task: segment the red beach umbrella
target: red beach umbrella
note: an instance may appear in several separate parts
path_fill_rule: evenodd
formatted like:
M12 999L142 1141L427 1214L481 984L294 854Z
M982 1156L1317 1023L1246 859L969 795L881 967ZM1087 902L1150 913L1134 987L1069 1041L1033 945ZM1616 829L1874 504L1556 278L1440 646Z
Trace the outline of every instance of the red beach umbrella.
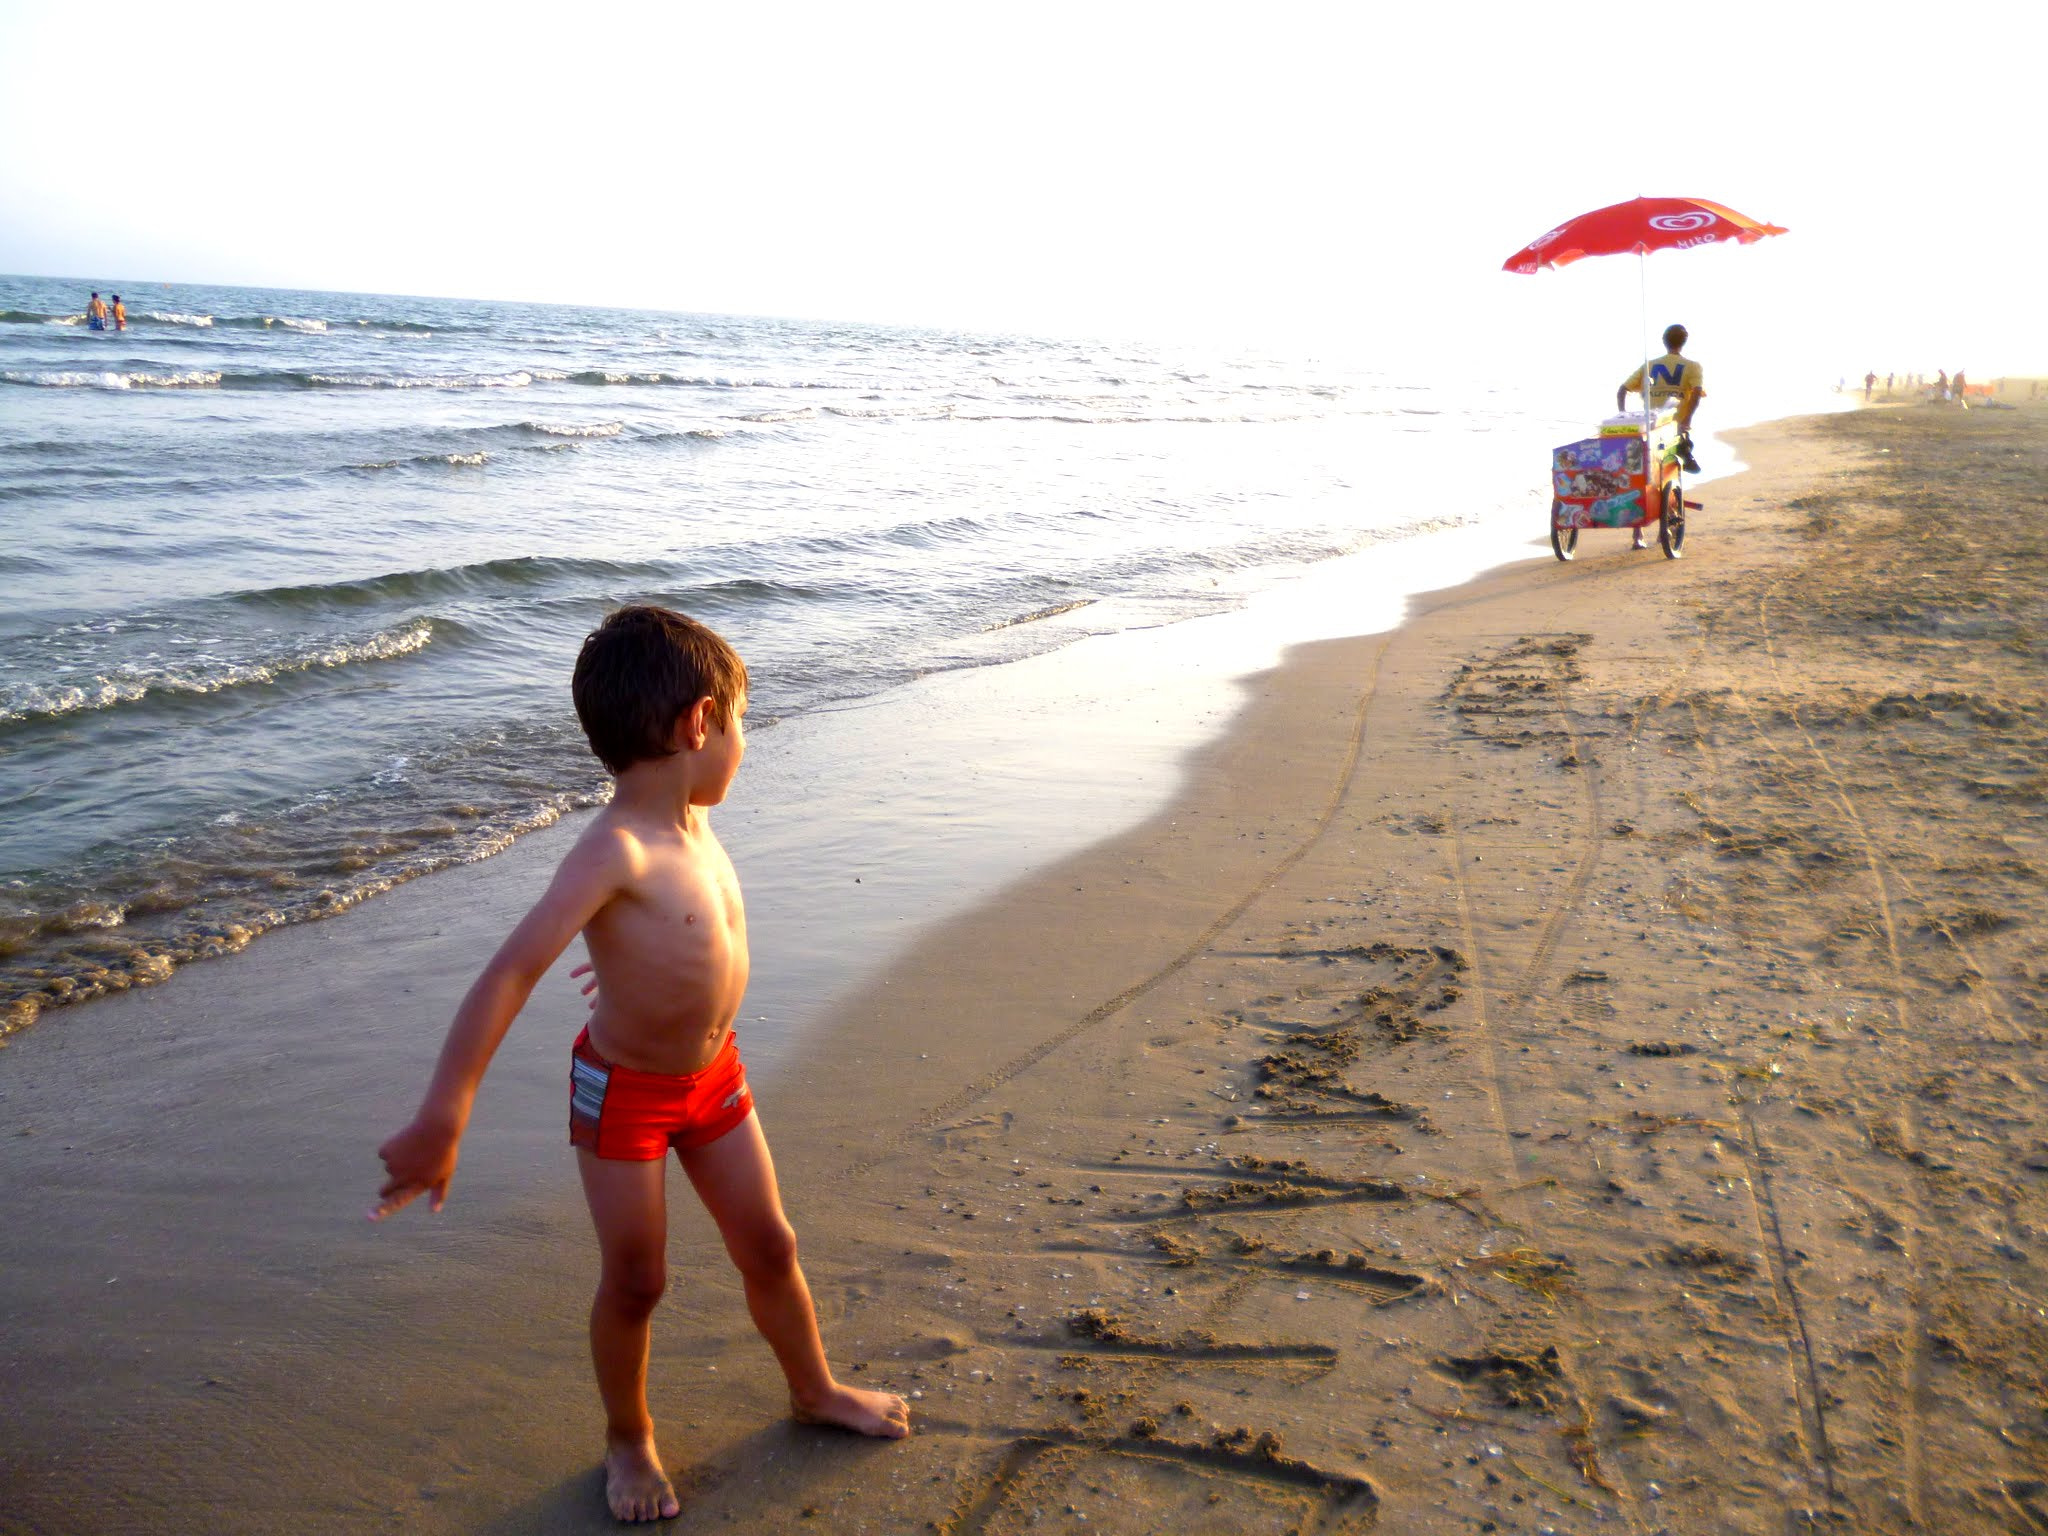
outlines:
M1627 254L1645 255L1652 251L1687 248L1731 240L1744 244L1787 232L1784 228L1756 221L1723 205L1700 199L1671 197L1642 197L1582 214L1536 238L1505 261L1503 271L1530 275L1545 267L1561 267L1588 256Z
M1787 232L1783 227L1761 223L1720 204L1701 199L1669 197L1641 197L1578 215L1535 239L1502 264L1505 272L1532 275L1544 267L1562 267L1588 256L1637 254L1642 307L1643 347L1646 373L1650 358L1646 258L1651 251L1687 248L1732 240L1744 245ZM1646 434L1653 415L1646 390L1642 402Z

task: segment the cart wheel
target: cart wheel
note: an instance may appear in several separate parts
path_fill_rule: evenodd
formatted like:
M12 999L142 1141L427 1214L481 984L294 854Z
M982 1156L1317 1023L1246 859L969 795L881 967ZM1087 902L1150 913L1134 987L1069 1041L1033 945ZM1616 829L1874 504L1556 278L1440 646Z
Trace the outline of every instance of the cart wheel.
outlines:
M1682 557L1686 528L1682 488L1675 482L1665 488L1663 509L1659 524L1659 542L1665 556L1671 560Z
M1561 562L1573 561L1580 529L1576 528L1560 528L1557 524L1558 502L1554 500L1552 508L1550 541L1556 558Z

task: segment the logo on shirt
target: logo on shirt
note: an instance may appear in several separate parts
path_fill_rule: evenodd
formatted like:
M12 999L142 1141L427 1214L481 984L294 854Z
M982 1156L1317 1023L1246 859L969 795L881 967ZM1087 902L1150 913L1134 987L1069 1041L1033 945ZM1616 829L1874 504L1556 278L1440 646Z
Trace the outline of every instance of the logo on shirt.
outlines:
M1648 221L1651 228L1665 232L1682 233L1706 228L1718 222L1715 215L1702 211L1651 216Z
M1650 375L1652 383L1679 386L1683 384L1685 370L1682 364L1674 368L1660 362L1652 364Z

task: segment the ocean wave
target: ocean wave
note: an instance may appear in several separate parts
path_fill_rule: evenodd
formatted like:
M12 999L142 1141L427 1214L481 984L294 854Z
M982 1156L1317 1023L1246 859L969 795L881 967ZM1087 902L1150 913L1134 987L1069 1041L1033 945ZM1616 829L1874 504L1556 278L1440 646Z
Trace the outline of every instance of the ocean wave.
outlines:
M725 389L762 388L783 388L794 389L824 387L807 380L754 376L734 376L672 373L656 371L610 370L582 370L558 376L569 382L591 386L672 386Z
M0 484L0 504L30 501L51 498L71 497L78 494L78 488L75 484L48 479L28 484ZM0 572L8 569L4 557L0 557Z
M138 310L127 316L131 327L158 326L175 326L209 328L217 323L212 315L171 311ZM8 309L0 311L0 323L76 325L84 324L84 313L49 314ZM221 321L227 325L233 321Z
M551 423L538 421L524 421L517 424L517 429L525 432L552 437L575 438L603 438L617 435L624 430L624 422L616 421L584 425Z
M46 881L10 892L0 902L0 1039L31 1024L52 1008L167 980L181 964L236 953L269 930L339 914L417 877L488 858L574 810L604 803L610 786L595 781L571 789L525 784L498 786L500 804L463 804L419 812L370 836L305 806L288 819L227 815L214 819L212 838L185 837L144 869L120 865L57 888Z
M400 468L410 465L435 465L464 468L484 466L490 459L489 453L481 450L468 453L424 453L401 458L359 462L346 467L355 471L379 471Z
M654 431L637 434L630 440L637 444L653 444L682 442L715 442L734 435L734 429L712 425L705 425L691 428Z
M941 420L951 418L955 413L951 406L913 407L884 405L880 406L846 406L828 405L823 408L826 413L851 419L894 420Z
M265 315L215 317L214 323L219 326L240 329L281 329L308 334L321 334L329 331L329 322L323 319Z
M766 411L743 415L736 419L744 422L765 424L790 422L813 419L818 415L816 408L805 407Z
M779 581L772 578L741 577L674 587L650 586L636 591L634 600L658 603L703 619L758 612L767 607L806 608L847 597L851 589L837 583Z
M233 688L268 683L295 673L338 668L361 662L393 659L422 651L435 637L434 620L420 619L358 639L320 640L240 662L198 657L188 664L126 665L111 669L109 675L10 685L0 690L0 725L60 717L135 703L154 696L211 694Z
M452 390L529 387L536 382L589 381L596 375L575 375L556 370L521 368L502 372L424 373L287 369L246 369L153 373L145 371L25 370L0 373L0 381L25 385L114 388L213 384L226 389L407 389ZM611 375L611 382L705 384L704 380L661 375ZM548 431L547 423L530 423L534 431ZM579 435L611 435L593 431Z
M530 588L561 580L595 580L611 585L639 585L672 574L668 567L647 563L571 557L519 556L456 566L397 571L355 580L250 590L229 594L225 600L238 606L279 607L295 610L358 606Z
M437 327L411 320L379 318L359 318L351 322L359 329L428 336L433 335L438 330L455 330L463 328L452 326Z
M1081 598L1047 606L988 624L984 628L984 633L989 633L1051 618L1092 605L1098 599L1092 598Z
M362 373L324 373L289 371L228 375L229 383L239 385L245 380L253 387L261 387L261 382L275 381L291 386L310 388L470 389L479 388L522 388L530 386L534 379L528 371L519 370L506 373L481 373L425 375Z
M338 327L349 327L356 331L428 336L436 333L476 329L458 325L434 325L399 317L367 317L343 320L268 314L224 315L177 311L137 310L128 315L131 326L165 326L262 330L284 330L308 335L325 334ZM83 324L83 312L59 314L9 309L0 311L0 324Z
M506 373L422 374L355 372L322 372L299 370L229 370L213 375L220 388L235 390L420 389L524 388L531 384L534 376L524 369Z
M803 533L775 540L764 546L764 552L778 559L843 556L850 553L871 554L882 548L928 548L986 533L987 525L983 519L966 513L927 518L912 518L883 527L833 532Z
M48 388L91 388L107 390L142 388L177 388L214 387L221 384L223 376L219 371L190 370L161 373L134 371L11 370L0 373L0 382L17 385Z
M561 375L564 381L593 386L678 384L686 381L675 376L654 372L640 372L605 370L582 370Z
M436 326L409 319L390 317L368 317L336 322L320 318L261 314L253 315L222 315L178 311L136 310L129 315L130 326L160 326L292 331L302 334L326 334L339 324L360 331L429 336L438 332L469 329L455 325ZM83 313L52 314L9 309L0 311L0 323L77 325L83 323Z

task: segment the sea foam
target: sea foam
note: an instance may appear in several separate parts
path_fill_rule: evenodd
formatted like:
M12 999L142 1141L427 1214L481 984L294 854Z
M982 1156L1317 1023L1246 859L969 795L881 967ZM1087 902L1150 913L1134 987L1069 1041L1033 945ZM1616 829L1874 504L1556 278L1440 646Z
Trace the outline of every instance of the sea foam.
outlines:
M189 388L218 386L223 378L219 371L191 370L163 373L136 371L10 370L0 373L0 380L10 384L48 388L90 388L112 390L139 388Z
M285 675L408 656L423 649L434 640L434 622L422 619L361 637L330 639L242 660L196 658L190 663L127 664L110 669L105 675L14 684L0 694L0 725L50 719L139 702L154 695L201 695L272 682Z

